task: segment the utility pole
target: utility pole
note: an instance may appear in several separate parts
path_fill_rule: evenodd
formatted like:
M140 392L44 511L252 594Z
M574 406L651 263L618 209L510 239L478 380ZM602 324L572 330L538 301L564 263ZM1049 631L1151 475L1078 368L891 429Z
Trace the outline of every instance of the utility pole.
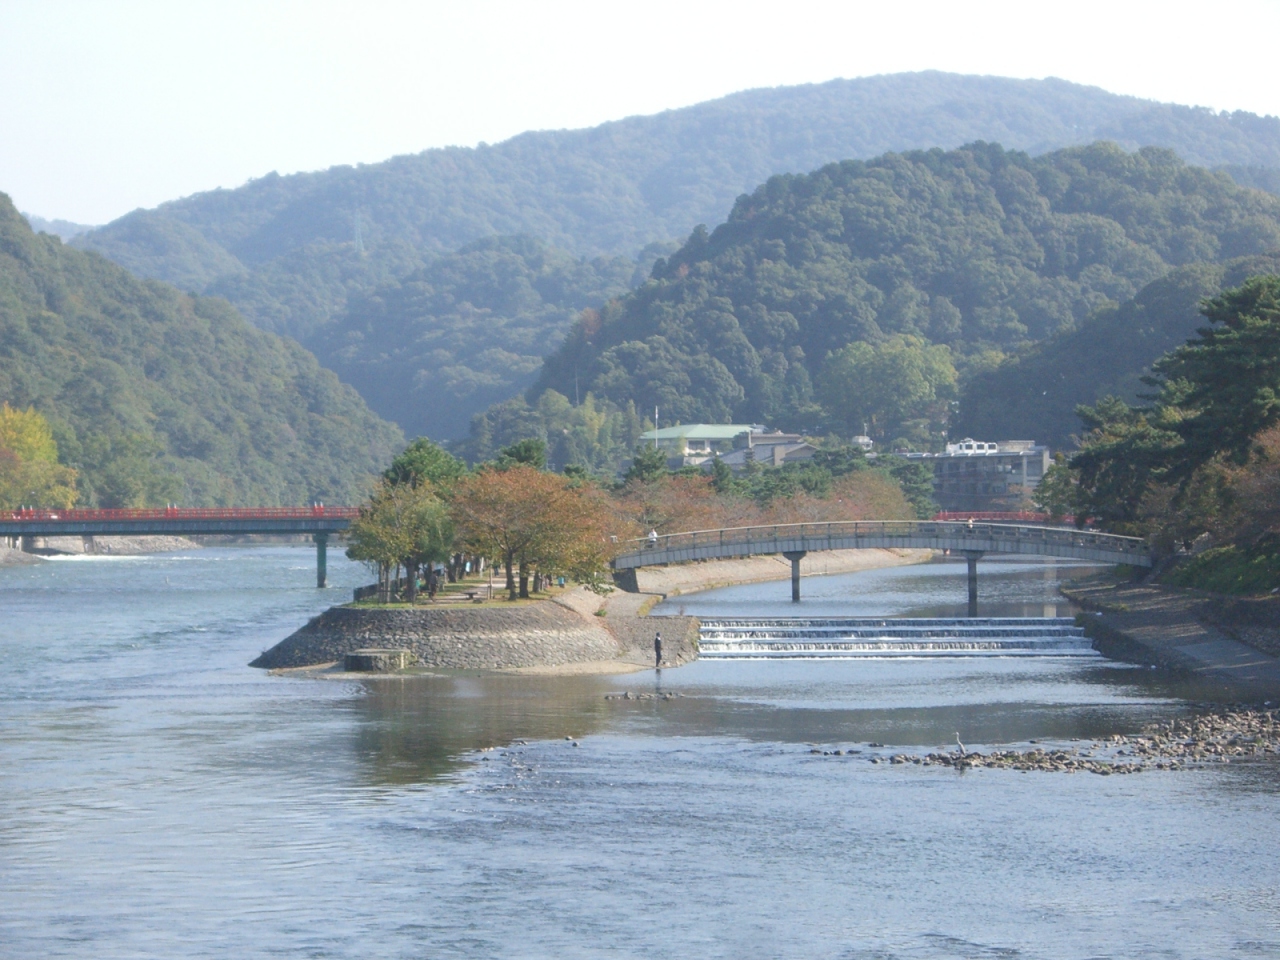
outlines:
M654 444L656 450L659 446L657 433L658 427L659 407L655 404L654 425L654 429L655 433L654 438Z

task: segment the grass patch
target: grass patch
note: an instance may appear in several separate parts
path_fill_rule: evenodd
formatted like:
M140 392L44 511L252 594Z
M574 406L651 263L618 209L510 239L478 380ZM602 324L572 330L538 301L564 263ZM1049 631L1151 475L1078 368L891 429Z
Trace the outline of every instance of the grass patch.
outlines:
M1280 586L1280 537L1269 534L1247 546L1231 545L1210 549L1177 566L1162 578L1165 583L1176 586L1195 588L1218 593L1243 595L1265 593Z

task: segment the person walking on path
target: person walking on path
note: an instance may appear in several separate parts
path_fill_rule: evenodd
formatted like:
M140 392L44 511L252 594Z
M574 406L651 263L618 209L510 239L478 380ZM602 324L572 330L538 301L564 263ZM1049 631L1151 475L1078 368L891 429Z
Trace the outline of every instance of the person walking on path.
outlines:
M662 640L660 632L656 632L654 640L655 669L660 669L662 662Z

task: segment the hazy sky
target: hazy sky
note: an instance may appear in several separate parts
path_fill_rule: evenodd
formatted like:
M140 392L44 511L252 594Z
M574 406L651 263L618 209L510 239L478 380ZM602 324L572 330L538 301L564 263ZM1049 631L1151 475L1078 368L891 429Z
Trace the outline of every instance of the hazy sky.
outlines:
M851 2L553 2L392 3L148 0L0 0L0 188L30 213L88 223L105 222L134 208L263 175L377 160L434 146L499 141L526 129L575 127L687 105L742 89L929 68L1029 78L1053 76L1152 99L1280 115L1280 84L1275 77L1274 44L1280 33L1280 0L1197 2Z

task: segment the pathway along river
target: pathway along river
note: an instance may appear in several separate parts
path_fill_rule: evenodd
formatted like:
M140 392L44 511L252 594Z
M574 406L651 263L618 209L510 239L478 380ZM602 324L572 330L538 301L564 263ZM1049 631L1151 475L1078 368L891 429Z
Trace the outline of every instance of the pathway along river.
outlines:
M1116 777L868 764L877 751L939 749L959 730L969 746L1127 732L1187 710L1181 691L1155 683L1150 672L1096 659L960 659L700 662L679 670L608 678L446 677L339 682L268 676L244 664L366 576L335 556L329 592L315 592L310 549L254 547L137 558L74 559L0 571L0 955L7 957L555 957L895 958L1280 957L1280 771L1266 763ZM807 581L805 612L953 613L964 568L929 565ZM1055 603L1056 578L1080 569L984 564L983 594L1011 613ZM692 613L729 605L734 614L792 612L783 582L676 599ZM810 743L863 751L839 757L810 754ZM605 699L618 692L679 694L671 699Z

